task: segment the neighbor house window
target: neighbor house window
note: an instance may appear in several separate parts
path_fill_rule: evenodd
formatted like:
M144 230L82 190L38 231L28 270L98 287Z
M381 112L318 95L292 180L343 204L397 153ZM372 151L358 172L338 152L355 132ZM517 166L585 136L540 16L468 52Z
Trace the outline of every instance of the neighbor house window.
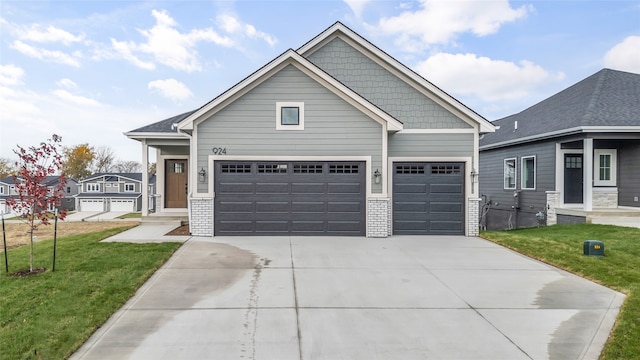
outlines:
M617 161L616 156L618 152L614 149L596 149L594 152L594 185L599 186L616 186L616 165Z
M527 157L521 157L521 167L522 171L521 180L521 189L535 190L536 184L536 173L535 156L531 156Z
M86 185L87 187L87 192L99 192L100 190L100 185L97 183L90 183Z
M504 171L503 175L504 181L504 189L516 189L516 158L510 159L504 159Z
M0 194L4 194L5 192L4 187L2 186L0 186Z
M135 190L135 184L131 183L126 183L124 186L125 193L126 192L134 192Z
M304 130L304 102L276 102L276 130Z

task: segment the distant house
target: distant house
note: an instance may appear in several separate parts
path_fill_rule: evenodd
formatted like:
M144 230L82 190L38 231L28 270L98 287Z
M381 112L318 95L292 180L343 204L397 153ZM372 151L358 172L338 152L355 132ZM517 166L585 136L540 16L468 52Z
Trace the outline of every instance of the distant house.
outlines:
M497 130L480 138L480 193L484 200L481 221L489 229L501 229L536 226L539 222L548 224L580 222L588 222L597 216L614 215L637 216L640 224L640 74L604 69L522 112L493 122Z
M90 212L132 212L141 211L142 207L142 173L98 173L90 176L80 181L78 185L78 193L75 197L77 211ZM149 187L155 186L155 175L149 175Z
M18 194L15 188L14 177L12 176L0 180L0 213L16 215L12 211L11 207L7 205L6 201L10 198L18 195ZM74 197L77 193L78 189L77 183L74 179L66 178L66 184L64 190L64 196L61 200L60 208L70 211L75 210L75 201ZM57 186L60 180L59 176L47 176L44 182L46 183L47 187L52 189Z
M488 121L338 21L297 50L288 50L200 108L127 132L129 138L141 141L143 169L147 167L149 150L156 151L158 168L157 215L178 214L189 217L191 234L203 236L302 235L386 237L392 235L440 234L477 235L478 189L475 175L478 168L478 137L495 129Z

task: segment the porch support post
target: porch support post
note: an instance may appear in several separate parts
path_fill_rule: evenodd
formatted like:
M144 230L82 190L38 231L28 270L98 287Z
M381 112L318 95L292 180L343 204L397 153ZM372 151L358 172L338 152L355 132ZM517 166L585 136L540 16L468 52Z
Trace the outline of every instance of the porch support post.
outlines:
M583 211L592 211L593 201L592 203L593 187L593 165L594 161L593 156L593 138L588 138L583 140L583 150L584 154L583 169L584 173L583 174L584 183L583 188Z
M143 139L141 142L142 146L142 187L141 191L142 197L141 202L142 210L141 208L142 216L144 217L148 216L149 200L148 188L149 186L149 178L148 149L148 145L146 144L146 140Z

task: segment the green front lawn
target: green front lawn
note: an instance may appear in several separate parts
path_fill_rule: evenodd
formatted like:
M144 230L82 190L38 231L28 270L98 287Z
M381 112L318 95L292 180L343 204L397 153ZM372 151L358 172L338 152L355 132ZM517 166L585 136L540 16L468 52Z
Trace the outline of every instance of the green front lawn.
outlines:
M119 219L125 219L136 218L140 218L142 217L141 212L132 212L116 217Z
M577 225L564 225L496 232L482 232L481 237L490 240L519 252L579 275L626 294L627 298L619 315L617 322L601 356L601 359L640 359L640 229L605 225L579 224ZM584 240L601 240L605 247L605 258L582 256Z
M4 254L0 253L2 257L0 281L0 359L63 359L68 357L97 329L134 294L137 289L167 260L180 245L176 243L135 244L125 243L98 243L103 239L128 228L124 227L95 233L58 238L56 271L51 271L53 241L36 242L34 268L47 267L47 272L26 277L14 277L7 274L4 268ZM28 268L28 245L8 251L10 272Z

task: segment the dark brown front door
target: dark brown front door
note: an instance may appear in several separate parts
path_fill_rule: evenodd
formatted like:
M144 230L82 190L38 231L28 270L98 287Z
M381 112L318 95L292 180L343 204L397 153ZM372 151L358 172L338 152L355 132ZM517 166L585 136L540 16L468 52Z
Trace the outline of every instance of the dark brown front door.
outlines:
M583 203L583 154L565 154L564 163L565 161L564 172L564 203Z
M187 164L188 162L185 158L180 160L165 160L165 208L187 208L187 190L188 192L187 183L188 178L187 175Z

